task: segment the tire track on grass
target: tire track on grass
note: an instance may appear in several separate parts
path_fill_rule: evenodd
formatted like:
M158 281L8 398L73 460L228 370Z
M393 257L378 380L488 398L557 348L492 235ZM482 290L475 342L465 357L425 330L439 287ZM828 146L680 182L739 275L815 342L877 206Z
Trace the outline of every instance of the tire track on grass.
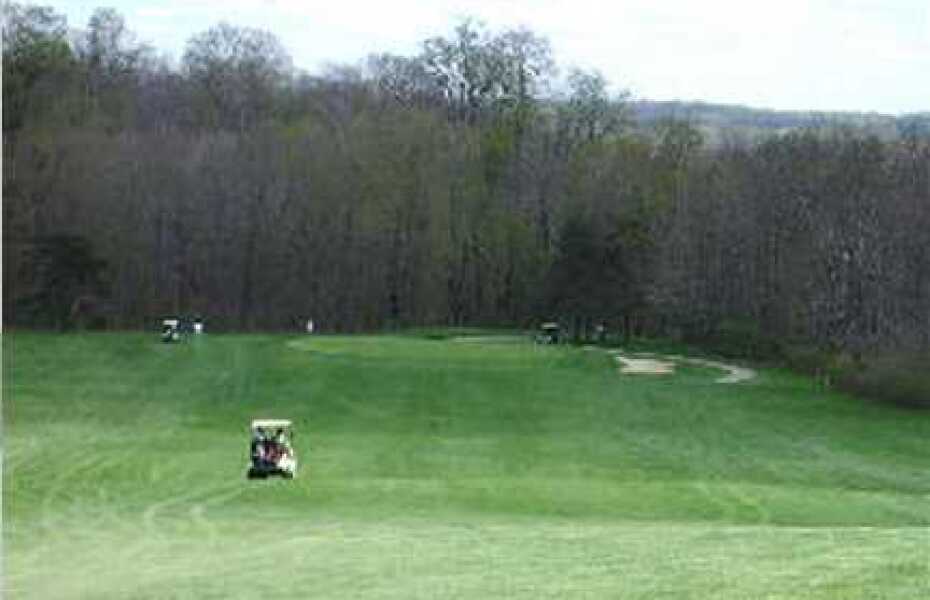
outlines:
M75 507L75 500L79 497L74 493L67 494L67 490L76 488L75 482L84 480L110 468L117 467L126 460L117 455L101 458L99 454L90 454L85 457L71 462L68 468L55 471L55 475L43 495L39 504L39 517L34 526L41 532L40 543L26 551L17 551L9 555L17 567L6 571L7 580L14 588L18 581L27 579L35 571L44 571L45 558L57 548L55 541L62 531L61 521L74 522L75 518L69 518L65 513L66 509ZM79 528L66 527L69 534L83 540L87 540L101 537L115 539L117 536L101 534L108 529L98 527L99 524L113 518L112 510L95 515L82 514L80 522L83 526ZM55 503L61 503L61 507L56 510ZM117 523L123 521L116 516Z
M216 494L213 498L203 500L192 505L188 512L191 520L195 524L206 531L209 539L212 542L218 538L216 527L207 516L207 509L216 507L226 503L238 497L244 493L245 487L238 487L228 492Z
M157 536L161 534L158 521L165 510L190 503L195 504L188 509L188 514L195 508L198 503L208 505L216 503L229 495L230 499L245 491L238 482L215 486L196 488L188 493L172 495L160 501L149 503L143 512L141 518L145 531L152 535Z
M767 525L771 523L771 515L769 512L758 499L746 492L741 490L741 486L737 483L729 483L724 486L730 496L734 497L739 504L750 509L755 512L757 519L752 523L762 525Z
M53 514L62 519L61 511L53 511L53 506L56 501L64 500L65 504L72 503L76 496L73 492L69 494L66 490L78 488L73 484L78 481L83 481L89 477L110 467L117 466L121 463L125 462L125 458L115 455L103 458L98 455L89 455L85 458L72 462L69 468L57 471L55 477L42 498L40 512L42 516L40 521L42 529L50 533L57 530L58 526L54 519Z
M116 516L117 510L112 510L102 518L112 519L123 526L111 533L101 535L101 530L91 526L85 527L83 531L93 531L96 535L87 537L86 541L94 548L111 546L121 548L117 556L103 556L91 550L69 558L77 559L70 566L72 571L80 571L87 579L95 576L108 577L115 571L131 574L134 580L132 589L144 589L148 584L155 583L162 575L183 575L191 572L192 565L188 566L189 556L177 555L173 552L166 554L157 550L168 548L181 539L165 533L165 511L195 501L188 509L171 515L171 523L189 522L206 534L207 547L213 549L218 537L216 527L205 517L207 508L223 504L243 493L244 489L233 484L221 486L201 487L184 494L176 494L147 506L141 516L141 534L138 521L132 522ZM34 573L27 572L17 579L25 581ZM195 537L197 543L203 543L205 538Z

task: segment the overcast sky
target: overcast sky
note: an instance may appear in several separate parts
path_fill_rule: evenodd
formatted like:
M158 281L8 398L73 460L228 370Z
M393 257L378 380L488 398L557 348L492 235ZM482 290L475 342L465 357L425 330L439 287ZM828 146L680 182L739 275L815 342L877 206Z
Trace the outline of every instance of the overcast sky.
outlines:
M140 39L178 58L188 37L220 21L266 29L279 37L299 67L315 72L328 62L355 62L373 51L414 53L423 38L449 32L459 17L476 16L494 29L523 24L550 39L558 65L597 68L616 86L628 88L636 98L700 100L782 109L847 110L899 113L930 110L930 0L781 0L777 2L746 0L372 0L160 0L42 0L67 15L71 26L83 27L96 6L111 6L121 12Z

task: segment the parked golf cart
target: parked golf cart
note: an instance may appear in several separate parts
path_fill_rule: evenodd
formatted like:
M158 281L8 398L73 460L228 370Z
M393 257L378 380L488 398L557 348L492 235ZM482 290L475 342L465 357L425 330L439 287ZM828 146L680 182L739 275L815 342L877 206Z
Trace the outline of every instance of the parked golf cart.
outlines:
M202 334L204 331L204 325L203 318L199 316L169 316L162 319L161 325L162 341L167 343L183 341L189 336Z
M162 320L162 330L161 337L162 341L168 343L181 341L181 337L180 320L175 317L169 317Z
M539 331L536 337L536 342L540 344L558 344L560 340L560 327L558 323L554 322L545 322L540 325Z
M247 474L248 479L261 479L277 475L290 480L296 475L297 467L297 459L291 443L293 437L292 424L290 420L273 419L258 419L251 422L251 443L250 447L251 461Z

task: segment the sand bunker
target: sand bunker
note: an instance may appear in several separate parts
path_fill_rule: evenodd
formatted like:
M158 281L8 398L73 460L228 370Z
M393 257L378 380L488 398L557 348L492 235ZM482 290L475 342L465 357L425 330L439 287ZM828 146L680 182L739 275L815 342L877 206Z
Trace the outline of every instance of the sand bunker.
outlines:
M755 378L757 373L752 369L704 359L690 358L678 358L682 361L697 365L719 369L728 372L726 375L715 380L716 383L737 383Z
M650 374L661 375L672 374L676 365L672 362L648 358L630 358L617 355L615 358L621 365L620 372L627 374Z
M621 366L620 372L626 374L645 374L668 375L674 373L674 369L677 362L713 368L725 371L727 374L715 380L716 383L731 384L750 380L756 377L756 372L752 369L700 358L692 358L675 355L662 356L654 359L652 354L641 354L636 358L625 356L617 351L609 352Z

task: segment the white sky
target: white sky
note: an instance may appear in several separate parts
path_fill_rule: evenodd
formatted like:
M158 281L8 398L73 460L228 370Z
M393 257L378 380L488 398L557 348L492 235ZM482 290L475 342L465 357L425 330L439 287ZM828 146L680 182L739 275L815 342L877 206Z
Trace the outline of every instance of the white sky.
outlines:
M268 30L279 37L299 67L315 72L328 62L354 62L375 51L415 53L422 38L450 32L458 17L476 16L494 29L522 24L549 38L559 67L577 66L599 69L617 87L629 88L636 98L699 100L782 109L876 111L890 114L930 110L930 0L782 0L778 2L748 0L445 0L243 0L36 0L67 14L70 26L83 27L96 6L111 6L121 12L140 39L178 58L188 38L221 20Z

